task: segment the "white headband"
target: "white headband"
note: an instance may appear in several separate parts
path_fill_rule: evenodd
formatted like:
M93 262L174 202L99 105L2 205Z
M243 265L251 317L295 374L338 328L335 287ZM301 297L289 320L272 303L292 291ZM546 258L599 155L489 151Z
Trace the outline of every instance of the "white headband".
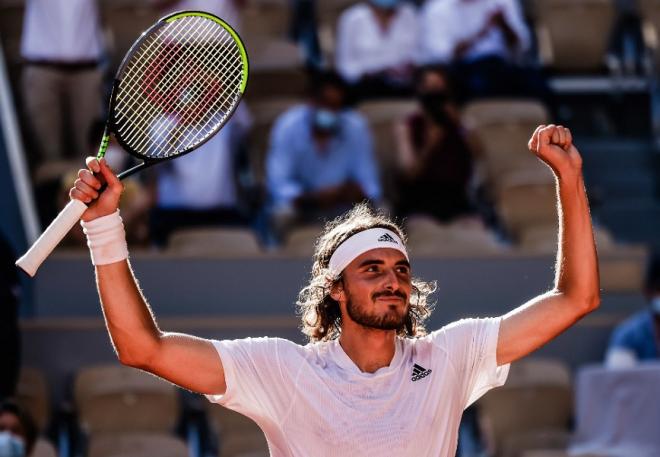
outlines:
M331 256L329 263L329 268L333 276L337 276L356 258L367 251L380 248L389 248L399 250L408 260L408 254L402 241L397 234L390 230L381 228L375 228L362 231L350 237L340 244Z

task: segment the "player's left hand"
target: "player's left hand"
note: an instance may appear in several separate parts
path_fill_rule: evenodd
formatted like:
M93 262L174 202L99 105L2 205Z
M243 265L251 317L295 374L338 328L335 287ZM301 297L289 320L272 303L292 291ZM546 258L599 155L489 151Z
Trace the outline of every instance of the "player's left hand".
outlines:
M528 149L549 166L558 177L562 177L572 175L579 175L582 171L582 158L579 152L573 143L570 130L566 127L551 124L549 125L539 125L528 142Z

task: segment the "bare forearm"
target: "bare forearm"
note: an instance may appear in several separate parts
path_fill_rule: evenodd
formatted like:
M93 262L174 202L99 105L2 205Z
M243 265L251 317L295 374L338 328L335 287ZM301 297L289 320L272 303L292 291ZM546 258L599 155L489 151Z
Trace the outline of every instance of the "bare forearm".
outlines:
M107 328L118 356L122 363L130 365L140 365L154 353L159 343L160 332L156 324L150 308L140 291L129 265L128 260L107 265L101 265L96 267L97 284Z
M573 299L583 302L590 307L596 305L599 299L599 283L598 262L588 201L582 173L568 173L564 175L558 175L559 227L558 246L555 285L556 290Z

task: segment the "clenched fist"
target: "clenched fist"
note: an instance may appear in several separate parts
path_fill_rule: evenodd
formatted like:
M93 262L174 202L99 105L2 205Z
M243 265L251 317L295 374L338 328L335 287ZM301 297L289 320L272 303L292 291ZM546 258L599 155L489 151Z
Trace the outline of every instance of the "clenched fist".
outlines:
M551 125L539 125L528 142L528 149L538 157L551 168L558 177L565 177L581 174L582 168L582 159L578 150L573 144L570 130L562 126Z
M115 175L108 165L105 159L98 160L94 157L89 157L86 159L87 169L80 169L78 173L78 178L75 182L69 193L71 199L76 199L88 204L88 208L82 216L81 219L86 222L115 212L119 206L120 197L123 190L123 185Z

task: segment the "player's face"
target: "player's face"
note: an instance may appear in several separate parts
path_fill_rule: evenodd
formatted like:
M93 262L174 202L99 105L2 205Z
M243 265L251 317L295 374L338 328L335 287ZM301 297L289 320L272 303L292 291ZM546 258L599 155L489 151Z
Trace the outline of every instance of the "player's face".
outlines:
M343 304L344 312L350 319L364 327L383 330L396 330L403 326L409 307L409 300L412 287L410 264L400 251L387 248L382 248L369 251L358 257L346 267L343 273L343 296L340 300Z

